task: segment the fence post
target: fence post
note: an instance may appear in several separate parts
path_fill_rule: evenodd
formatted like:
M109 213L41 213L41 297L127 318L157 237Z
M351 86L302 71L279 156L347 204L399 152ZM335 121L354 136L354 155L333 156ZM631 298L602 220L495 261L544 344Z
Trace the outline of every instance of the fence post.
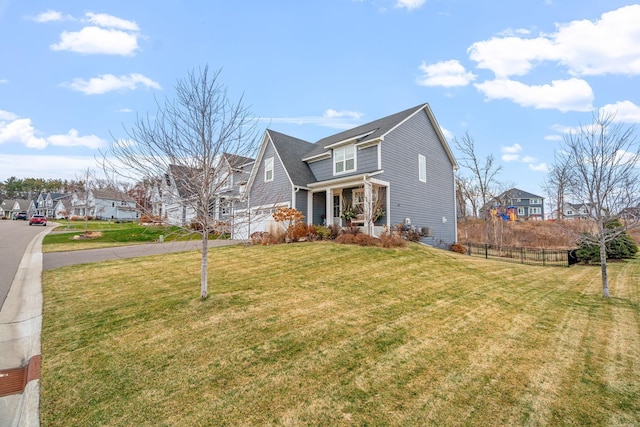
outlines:
M526 263L524 261L524 248L520 248L521 256L521 264L522 264Z
M489 244L485 243L485 259L488 259L488 245Z
M543 247L542 252L542 265L545 266L545 250Z

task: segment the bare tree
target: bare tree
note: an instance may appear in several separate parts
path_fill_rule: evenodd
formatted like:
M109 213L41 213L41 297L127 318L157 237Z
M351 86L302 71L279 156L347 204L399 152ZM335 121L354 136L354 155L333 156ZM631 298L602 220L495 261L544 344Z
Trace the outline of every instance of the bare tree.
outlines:
M496 164L493 154L489 154L483 161L477 154L474 139L467 131L460 141L455 137L453 141L460 154L460 165L471 173L470 182L477 191L476 195L480 200L482 207L485 207L492 195L492 188L498 183L496 178L503 166ZM474 214L476 216L477 210Z
M88 230L88 222L91 215L91 209L89 197L92 191L95 190L97 181L96 175L94 170L90 168L85 168L80 174L76 176L78 183L77 193L79 193L80 199L84 201L84 210L85 234Z
M128 138L116 140L102 158L107 176L119 176L131 181L138 182L154 177L165 177L170 169L174 172L173 177L181 192L179 196L194 215L195 231L201 235L202 249L200 288L200 296L203 300L208 294L208 237L216 222L212 215L213 203L217 192L225 182L220 179L220 157L225 153L243 156L253 155L256 149L257 121L244 105L242 96L237 102L232 102L228 96L226 87L219 82L220 70L213 72L207 66L190 72L186 78L178 81L175 87L175 100L156 101L157 111L151 116L139 117L131 128L125 130ZM188 229L189 224L183 224L184 229Z
M597 231L591 243L598 244L600 250L602 285L603 297L607 298L610 294L607 274L606 245L628 229L638 225L638 215L628 215L620 226L610 226L628 212L637 212L640 200L640 170L637 166L640 159L640 148L635 136L635 128L613 123L614 115L601 115L593 118L593 124L580 126L576 131L567 135L564 139L560 153L560 165L567 165L568 181L567 192L576 200L584 201L589 206L588 214L596 223Z
M562 220L564 216L565 194L569 185L570 174L569 173L571 164L567 163L568 157L556 154L555 164L550 169L544 183L544 187L549 196L550 206L552 209L554 202L556 207L558 220Z

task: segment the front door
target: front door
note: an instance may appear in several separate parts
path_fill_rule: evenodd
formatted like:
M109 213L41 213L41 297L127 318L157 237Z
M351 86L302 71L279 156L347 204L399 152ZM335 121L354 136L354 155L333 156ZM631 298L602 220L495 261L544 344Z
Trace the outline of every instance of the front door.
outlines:
M329 225L334 225L341 226L341 219L340 215L341 211L341 197L342 197L341 193L339 194L334 194L333 199L333 222L330 224L326 224Z

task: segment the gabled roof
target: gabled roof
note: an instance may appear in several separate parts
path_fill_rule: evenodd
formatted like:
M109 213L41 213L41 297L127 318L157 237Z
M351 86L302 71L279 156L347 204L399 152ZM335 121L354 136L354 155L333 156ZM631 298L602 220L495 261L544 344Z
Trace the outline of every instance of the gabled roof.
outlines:
M198 172L197 169L182 165L170 164L169 167L169 175L173 178L179 197L184 198L188 198L192 196L189 185L188 184Z
M245 165L253 163L255 159L239 155L227 153L223 153L222 157L223 157L232 168L240 168Z
M544 199L544 197L515 188L505 191L497 198L502 199L505 197L508 197L512 199L530 199L535 198Z
M96 189L92 191L94 198L106 200L116 200L121 201L134 202L134 199L125 193L117 190L111 189Z
M308 165L304 162L301 159L314 148L314 145L306 141L299 139L271 130L267 130L267 132L293 184L297 186L305 186L310 183L317 181Z

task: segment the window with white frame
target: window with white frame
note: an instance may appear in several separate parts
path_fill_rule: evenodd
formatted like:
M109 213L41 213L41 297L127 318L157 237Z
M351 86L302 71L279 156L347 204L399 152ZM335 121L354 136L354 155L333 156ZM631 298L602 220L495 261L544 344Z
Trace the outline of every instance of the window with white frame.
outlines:
M522 207L518 207L518 212L517 212L519 216L524 216L525 214L525 209Z
M356 167L355 146L351 145L343 147L334 149L334 174L339 174L348 172L355 171Z
M537 205L542 204L542 199L538 198L533 198L532 200L531 198L530 204L534 204Z
M273 181L274 173L274 159L275 158L272 157L265 159L264 164L265 173L264 178L265 182L268 182Z
M529 210L529 214L532 215L541 214L542 212L540 207L530 207Z
M426 182L426 157L423 155L419 154L418 156L419 164L419 181L424 182Z

